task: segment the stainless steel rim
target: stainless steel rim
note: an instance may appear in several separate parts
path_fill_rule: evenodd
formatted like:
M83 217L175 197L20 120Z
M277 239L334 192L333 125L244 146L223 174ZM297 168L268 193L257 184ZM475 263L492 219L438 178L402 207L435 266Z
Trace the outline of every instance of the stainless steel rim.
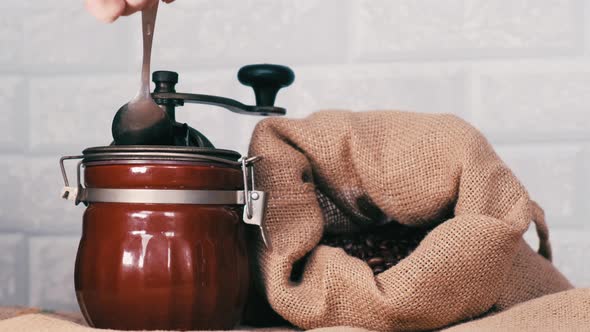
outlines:
M90 203L95 203L99 202L106 203L128 203L151 204L185 204L208 205L245 205L245 200L243 191L219 190L178 190L156 189L118 189L96 188L81 188L78 194L78 199L83 202Z

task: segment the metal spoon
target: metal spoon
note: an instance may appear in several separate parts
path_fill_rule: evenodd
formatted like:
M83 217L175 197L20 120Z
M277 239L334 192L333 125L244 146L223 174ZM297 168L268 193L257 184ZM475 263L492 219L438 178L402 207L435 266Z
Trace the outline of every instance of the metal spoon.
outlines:
M141 86L137 95L129 102L121 107L117 112L112 123L112 134L116 145L166 145L172 143L172 124L166 112L155 103L150 94L150 86L149 81L151 52L154 29L159 0L156 0L153 6L146 8L142 11L143 53L143 58L141 80Z

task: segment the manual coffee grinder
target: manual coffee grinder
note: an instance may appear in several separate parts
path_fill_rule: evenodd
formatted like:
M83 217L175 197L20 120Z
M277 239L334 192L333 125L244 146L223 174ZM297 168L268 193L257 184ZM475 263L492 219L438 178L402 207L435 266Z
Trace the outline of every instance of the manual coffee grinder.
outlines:
M172 124L170 145L115 145L87 148L79 155L61 157L60 165L65 185L62 197L87 205L83 219L83 229L75 263L75 286L77 299L84 317L90 325L99 328L134 330L171 329L175 330L232 329L240 320L249 287L249 269L245 231L246 224L258 227L260 236L266 245L271 245L263 227L266 193L255 189L253 167L259 156L245 157L234 151L218 149L199 131L175 120L175 109L189 102L218 106L239 114L262 115L285 115L286 109L273 106L277 92L294 81L294 73L286 66L262 64L245 66L238 73L238 81L253 88L256 96L256 105L245 105L233 99L215 96L175 92L179 74L169 71L155 71L151 77L156 86L152 96L156 103L165 110ZM75 184L71 186L67 178L64 161L78 159Z

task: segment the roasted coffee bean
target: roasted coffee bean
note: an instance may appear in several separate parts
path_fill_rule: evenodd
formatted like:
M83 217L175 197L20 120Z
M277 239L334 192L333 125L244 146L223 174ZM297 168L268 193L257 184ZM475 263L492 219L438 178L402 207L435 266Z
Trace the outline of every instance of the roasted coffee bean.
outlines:
M373 257L368 260L367 263L369 266L373 267L384 264L385 260L381 257Z
M342 248L347 254L363 260L372 268L375 275L395 265L410 254L431 229L425 228L414 228L402 225L396 222L392 222L381 226L377 226L357 233L328 235L324 236L319 244Z
M383 266L377 266L372 269L374 274L375 275L376 275L384 271L385 269L384 270Z

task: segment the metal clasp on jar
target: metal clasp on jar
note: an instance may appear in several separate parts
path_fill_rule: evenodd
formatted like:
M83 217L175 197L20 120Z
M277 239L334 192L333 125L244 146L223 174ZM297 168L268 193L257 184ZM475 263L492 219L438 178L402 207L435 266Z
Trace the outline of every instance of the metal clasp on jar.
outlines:
M241 158L244 187L244 196L246 200L243 213L243 219L246 224L255 225L259 227L262 239L266 247L270 249L270 242L265 232L264 221L267 202L267 197L265 192L256 190L255 187L254 171L253 164L262 158L258 156L248 158L245 157ZM250 178L250 182L248 179L248 174Z

